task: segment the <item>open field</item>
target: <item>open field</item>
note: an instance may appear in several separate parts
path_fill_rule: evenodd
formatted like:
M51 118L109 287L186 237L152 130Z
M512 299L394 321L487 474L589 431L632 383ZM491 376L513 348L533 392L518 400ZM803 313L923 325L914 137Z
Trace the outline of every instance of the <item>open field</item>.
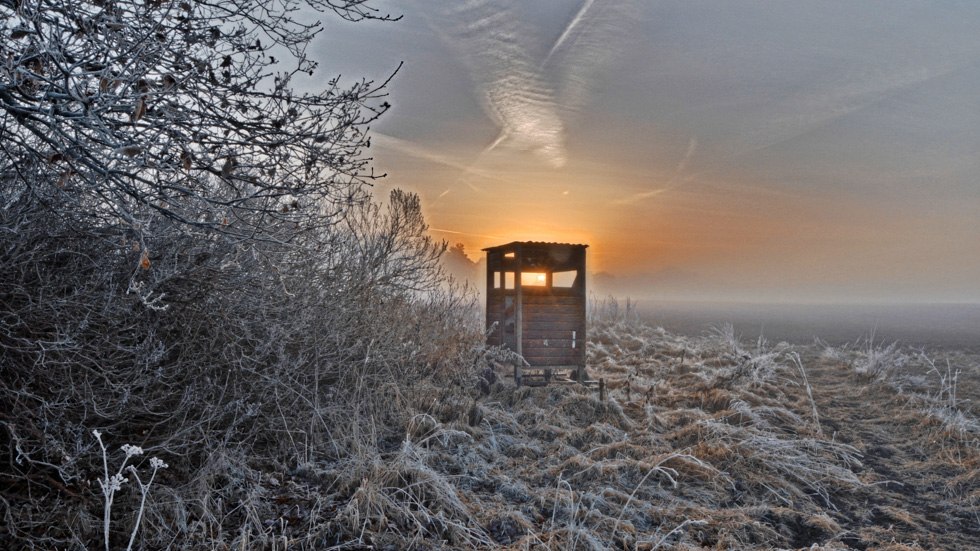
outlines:
M641 299L636 304L636 314L645 322L682 335L698 335L715 326L731 323L738 334L747 339L754 339L761 335L771 340L807 344L817 338L834 345L849 343L874 332L877 340L898 341L911 346L950 349L964 349L980 353L980 304L951 304L935 303L913 304L773 304L721 302L663 301Z
M951 355L949 371L944 360L888 345L836 347L739 342L730 326L701 337L683 337L637 323L603 323L594 326L589 347L591 374L606 380L610 396L601 402L593 389L574 386L515 388L503 368L486 395L446 387L418 401L418 412L407 422L403 438L384 451L352 461L312 464L262 480L255 509L267 529L253 536L264 541L340 548L663 549L975 549L980 543L980 435L976 418L976 355Z
M8 387L13 413L3 419L8 452L0 503L0 542L11 548L125 548L218 549L977 549L980 545L980 356L968 349L910 346L869 338L830 344L811 340L792 343L742 338L730 323L684 336L642 322L628 309L593 309L587 351L590 376L604 379L607 397L586 386L515 387L508 351L483 346L481 333L459 332L474 315L465 301L411 305L387 302L376 310L351 308L338 314L362 316L360 328L322 317L304 319L311 331L289 333L293 339L350 329L351 338L308 350L346 354L330 362L309 352L301 370L288 354L272 364L167 366L179 383L132 392L134 396L173 400L172 388L184 389L181 406L156 407L108 424L103 398L77 398L85 384ZM103 392L118 391L120 411L131 411L131 384L123 381ZM53 395L34 410L20 405L30 394L22 388ZM185 371L228 374L218 384ZM368 343L353 337L377 333ZM24 369L37 378L48 372ZM70 435L58 440L59 426Z

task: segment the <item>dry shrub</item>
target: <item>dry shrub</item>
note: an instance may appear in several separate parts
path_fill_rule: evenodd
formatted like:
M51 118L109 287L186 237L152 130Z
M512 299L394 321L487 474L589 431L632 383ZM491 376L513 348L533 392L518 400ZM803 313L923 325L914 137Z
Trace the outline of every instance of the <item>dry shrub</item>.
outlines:
M887 345L876 343L873 332L859 349L860 353L851 363L854 372L863 378L870 381L886 379L889 375L898 371L908 364L910 358L901 348L897 342L893 342Z
M91 545L100 537L101 500L90 484L102 468L91 429L99 429L112 444L112 462L121 443L138 445L172 466L158 478L143 523L140 544L154 546L182 537L204 542L265 541L271 537L265 473L284 472L304 463L367 455L398 442L419 395L429 395L432 380L443 386L467 385L478 362L482 332L472 296L446 286L436 263L444 246L427 237L416 196L394 192L386 209L372 204L352 205L346 216L312 233L287 225L266 230L280 240L240 240L229 235L191 230L144 212L149 228L134 241L128 229L51 215L59 196L39 198L7 189L0 193L0 320L0 435L5 451L5 525L12 541ZM112 533L114 544L129 533L138 495L122 490L117 501ZM245 214L229 223L249 224Z

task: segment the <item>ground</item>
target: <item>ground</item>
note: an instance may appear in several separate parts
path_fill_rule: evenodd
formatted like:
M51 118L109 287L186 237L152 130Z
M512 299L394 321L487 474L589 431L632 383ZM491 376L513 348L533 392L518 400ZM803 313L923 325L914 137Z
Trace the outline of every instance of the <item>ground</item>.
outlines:
M848 365L828 359L813 358L809 375L824 431L840 442L855 446L862 454L861 467L854 469L868 486L857 499L843 500L847 507L841 516L841 526L854 534L841 539L857 548L890 541L914 542L926 549L980 548L980 512L977 499L980 481L977 447L963 447L955 434L948 434L935 419L923 416L920 407L892 386L883 383L869 384L856 376Z
M952 355L948 369L942 357L875 343L840 347L741 342L729 327L704 336L685 337L640 324L603 323L590 332L589 367L592 376L604 379L607 395L601 399L595 387L553 384L546 387L515 387L509 366L497 365L498 380L480 385L416 389L417 413L407 421L403 437L354 458L304 465L261 483L252 515L266 527L260 538L292 547L351 549L963 549L980 549L980 435L971 399L978 365L973 356Z

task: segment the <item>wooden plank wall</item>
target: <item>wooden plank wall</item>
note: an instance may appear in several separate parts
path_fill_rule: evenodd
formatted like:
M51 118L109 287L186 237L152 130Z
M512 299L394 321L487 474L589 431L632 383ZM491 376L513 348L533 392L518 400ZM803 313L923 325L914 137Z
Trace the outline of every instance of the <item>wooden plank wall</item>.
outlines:
M563 366L578 365L584 363L585 329L585 307L584 300L576 294L555 294L536 292L528 292L526 288L523 299L523 320L523 356L533 366Z

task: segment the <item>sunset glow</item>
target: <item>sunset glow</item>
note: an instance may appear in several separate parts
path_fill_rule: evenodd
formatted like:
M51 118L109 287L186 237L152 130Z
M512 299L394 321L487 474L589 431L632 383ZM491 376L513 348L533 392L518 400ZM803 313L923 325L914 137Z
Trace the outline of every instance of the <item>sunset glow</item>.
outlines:
M522 286L545 286L547 281L546 274L542 273L525 272L522 273L521 282Z
M351 74L364 74L366 64L378 79L406 61L392 86L393 109L373 131L376 166L389 174L376 188L402 187L419 193L435 237L463 245L475 261L483 247L519 240L589 243L589 271L609 274L624 293L669 297L769 300L980 300L980 163L980 112L974 106L979 86L980 12L969 5L921 7L911 2L891 2L884 22L880 6L778 3L583 1L532 3L478 1L465 3L417 2L396 25L332 26L317 46L334 61L351 51Z

